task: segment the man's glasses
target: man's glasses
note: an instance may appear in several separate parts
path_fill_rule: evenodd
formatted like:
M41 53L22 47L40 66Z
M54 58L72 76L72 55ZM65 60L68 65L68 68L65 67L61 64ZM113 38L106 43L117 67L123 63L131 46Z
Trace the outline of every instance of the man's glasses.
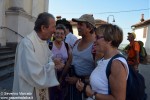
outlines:
M96 35L96 40L103 38L104 38L104 36L100 36Z

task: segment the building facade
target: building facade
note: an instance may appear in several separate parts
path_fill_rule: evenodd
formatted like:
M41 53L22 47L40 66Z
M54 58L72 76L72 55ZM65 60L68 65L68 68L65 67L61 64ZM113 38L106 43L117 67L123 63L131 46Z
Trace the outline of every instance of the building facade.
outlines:
M150 62L150 19L146 20L144 20L144 16L143 13L140 21L140 22L135 24L131 26L134 31L136 35L136 40L140 40L143 41L145 49L146 49L148 55L147 59L148 57L148 62Z
M34 22L38 14L45 11L48 12L48 8L49 0L0 0L0 45L2 46L6 46L6 44L13 43L18 43L21 39L32 31L34 26Z

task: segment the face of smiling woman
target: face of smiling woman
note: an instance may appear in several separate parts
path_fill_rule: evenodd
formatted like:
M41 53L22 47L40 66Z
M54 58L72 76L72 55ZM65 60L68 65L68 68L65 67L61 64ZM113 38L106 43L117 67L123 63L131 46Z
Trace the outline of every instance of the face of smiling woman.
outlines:
M96 51L99 52L104 52L107 44L106 43L105 39L104 41L104 36L101 34L97 34L96 37Z
M54 35L56 41L63 41L65 37L65 33L63 29L57 29Z

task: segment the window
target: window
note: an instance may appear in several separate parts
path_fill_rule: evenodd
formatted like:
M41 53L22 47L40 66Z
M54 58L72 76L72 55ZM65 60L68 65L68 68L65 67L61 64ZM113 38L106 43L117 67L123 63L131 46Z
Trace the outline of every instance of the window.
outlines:
M146 38L147 34L147 27L144 27L143 34L143 38Z

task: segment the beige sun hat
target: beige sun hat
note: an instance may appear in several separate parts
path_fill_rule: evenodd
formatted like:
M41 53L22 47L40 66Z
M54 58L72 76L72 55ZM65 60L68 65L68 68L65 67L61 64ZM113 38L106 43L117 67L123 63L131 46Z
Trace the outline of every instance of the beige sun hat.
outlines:
M135 40L136 36L135 32L128 32L128 35L132 34L132 35L134 38Z
M93 15L89 14L85 14L83 15L79 18L72 18L72 21L77 22L86 22L90 23L94 28L95 26L95 21Z

